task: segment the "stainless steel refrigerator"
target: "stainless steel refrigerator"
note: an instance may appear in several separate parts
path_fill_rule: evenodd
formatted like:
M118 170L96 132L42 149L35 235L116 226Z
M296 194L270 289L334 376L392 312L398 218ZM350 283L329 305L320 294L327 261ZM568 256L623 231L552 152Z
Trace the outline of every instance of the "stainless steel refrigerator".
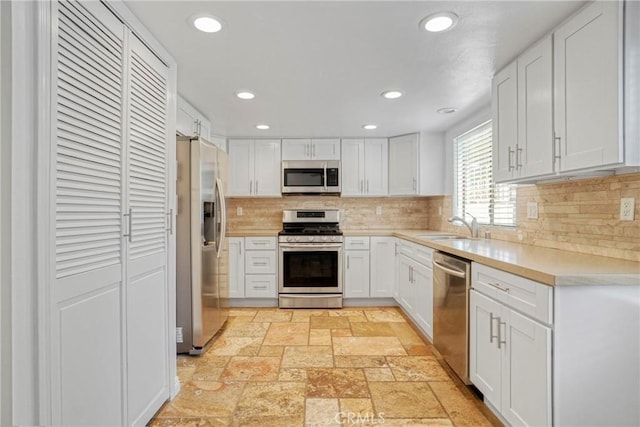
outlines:
M177 249L176 272L176 296L177 352L201 355L206 344L224 324L228 316L228 242L226 238L226 212L227 154L212 143L199 138L177 137L177 220L176 227Z

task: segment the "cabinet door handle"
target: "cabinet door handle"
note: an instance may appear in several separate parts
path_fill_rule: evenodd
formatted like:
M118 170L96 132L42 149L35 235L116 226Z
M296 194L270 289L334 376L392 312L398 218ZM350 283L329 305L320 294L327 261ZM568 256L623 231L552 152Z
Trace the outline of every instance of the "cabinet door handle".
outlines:
M258 187L259 189L259 182L260 181L256 180L255 187L255 193L257 196L259 192Z
M307 157L311 157L310 150L310 146L309 144L305 144L305 156Z
M506 345L506 340L502 340L502 338L501 325L505 325L505 330L506 328L506 322L502 322L501 323L500 318L498 318L498 349L501 349L501 345L504 344Z
M561 157L561 137L556 135L554 131L553 138L553 164L555 167L556 160L560 161Z
M512 154L514 154L514 150L512 150L511 146L508 146L508 170L509 172L513 170L514 168L513 164L512 163Z
M366 185L366 192L368 195L369 191L369 181L367 178Z
M130 244L132 241L132 208L129 208L128 213L123 215L128 218L127 225L128 225L127 229L127 233L123 234L123 237L127 237Z
M523 149L520 147L516 146L516 167L517 169L521 169L523 165L522 166L521 160Z
M250 182L249 195L252 195L253 193L253 181L251 180Z
M347 269L351 268L350 267L350 256L347 256Z
M269 264L266 262L253 262L253 265L256 266L266 266Z
M409 281L410 283L414 283L413 278L413 267L410 266L409 269Z
M238 245L238 254L241 255L242 255L242 245L240 242Z
M498 325L500 321L500 317L494 316L493 317L493 313L490 313L490 343L493 343L494 338L499 339L499 332L498 330L498 335L494 335L493 326L493 321L496 320L498 321Z
M316 155L316 146L314 145L312 145L313 151L313 157L317 156Z
M491 283L489 283L489 285L503 292L509 293L510 289L511 288L506 287L502 287L497 284Z
M170 232L168 233L173 236L173 209L170 209L168 213L165 214L168 216L169 227L165 230Z
M415 177L412 179L413 185L413 189L414 191L417 190L417 181Z
M362 194L364 191L364 181L362 180L360 180L360 193Z
M267 289L267 285L262 285L260 286L253 286L253 289Z

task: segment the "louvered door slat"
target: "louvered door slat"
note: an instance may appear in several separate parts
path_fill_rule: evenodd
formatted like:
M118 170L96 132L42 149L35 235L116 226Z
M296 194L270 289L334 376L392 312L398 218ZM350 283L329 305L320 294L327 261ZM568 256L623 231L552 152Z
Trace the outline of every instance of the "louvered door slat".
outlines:
M71 2L61 2L59 9L57 117L56 202L56 276L61 278L119 264L121 260L121 192L122 126L121 122L123 45L120 39L103 26L78 4Z
M166 151L166 77L161 75L134 50L131 53L131 66L130 71L131 83L129 116L130 120L129 147L129 201L134 213L132 220L132 240L129 246L129 258L133 260L165 251L166 242L166 170L167 166Z
M113 52L121 52L121 39L110 31L105 26L100 24L90 13L81 6L75 2L66 1L61 3L64 7L59 8L59 13L68 17L67 22L76 23L81 23L83 28L88 28L92 36L92 40L100 44L101 50ZM115 55L119 58L121 55Z
M100 150L96 155L113 160L113 164L118 164L120 149L113 139L106 138L105 136L94 132L76 127L71 123L64 123L63 117L59 117L58 126L58 146L67 147L71 149L82 149L83 145L87 155L90 154L96 150ZM80 144L79 146L73 147L69 147L69 145Z

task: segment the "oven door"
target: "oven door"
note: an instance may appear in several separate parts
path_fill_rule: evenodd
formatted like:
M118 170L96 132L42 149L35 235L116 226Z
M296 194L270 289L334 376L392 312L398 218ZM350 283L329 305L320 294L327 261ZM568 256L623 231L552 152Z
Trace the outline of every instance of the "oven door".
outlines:
M279 293L315 294L326 293L342 293L343 288L342 277L342 243L279 243Z

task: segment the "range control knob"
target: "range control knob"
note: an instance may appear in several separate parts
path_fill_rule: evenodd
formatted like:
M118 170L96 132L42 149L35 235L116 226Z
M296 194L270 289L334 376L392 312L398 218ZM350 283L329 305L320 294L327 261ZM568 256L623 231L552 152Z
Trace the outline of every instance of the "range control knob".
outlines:
M300 241L301 237L299 236L295 236L295 241L298 242Z
M287 242L291 242L293 241L293 237L291 236L287 236L286 239Z
M322 241L327 242L329 240L329 236L323 236L322 239Z
M307 239L309 242L313 242L314 240L314 236L308 236Z

